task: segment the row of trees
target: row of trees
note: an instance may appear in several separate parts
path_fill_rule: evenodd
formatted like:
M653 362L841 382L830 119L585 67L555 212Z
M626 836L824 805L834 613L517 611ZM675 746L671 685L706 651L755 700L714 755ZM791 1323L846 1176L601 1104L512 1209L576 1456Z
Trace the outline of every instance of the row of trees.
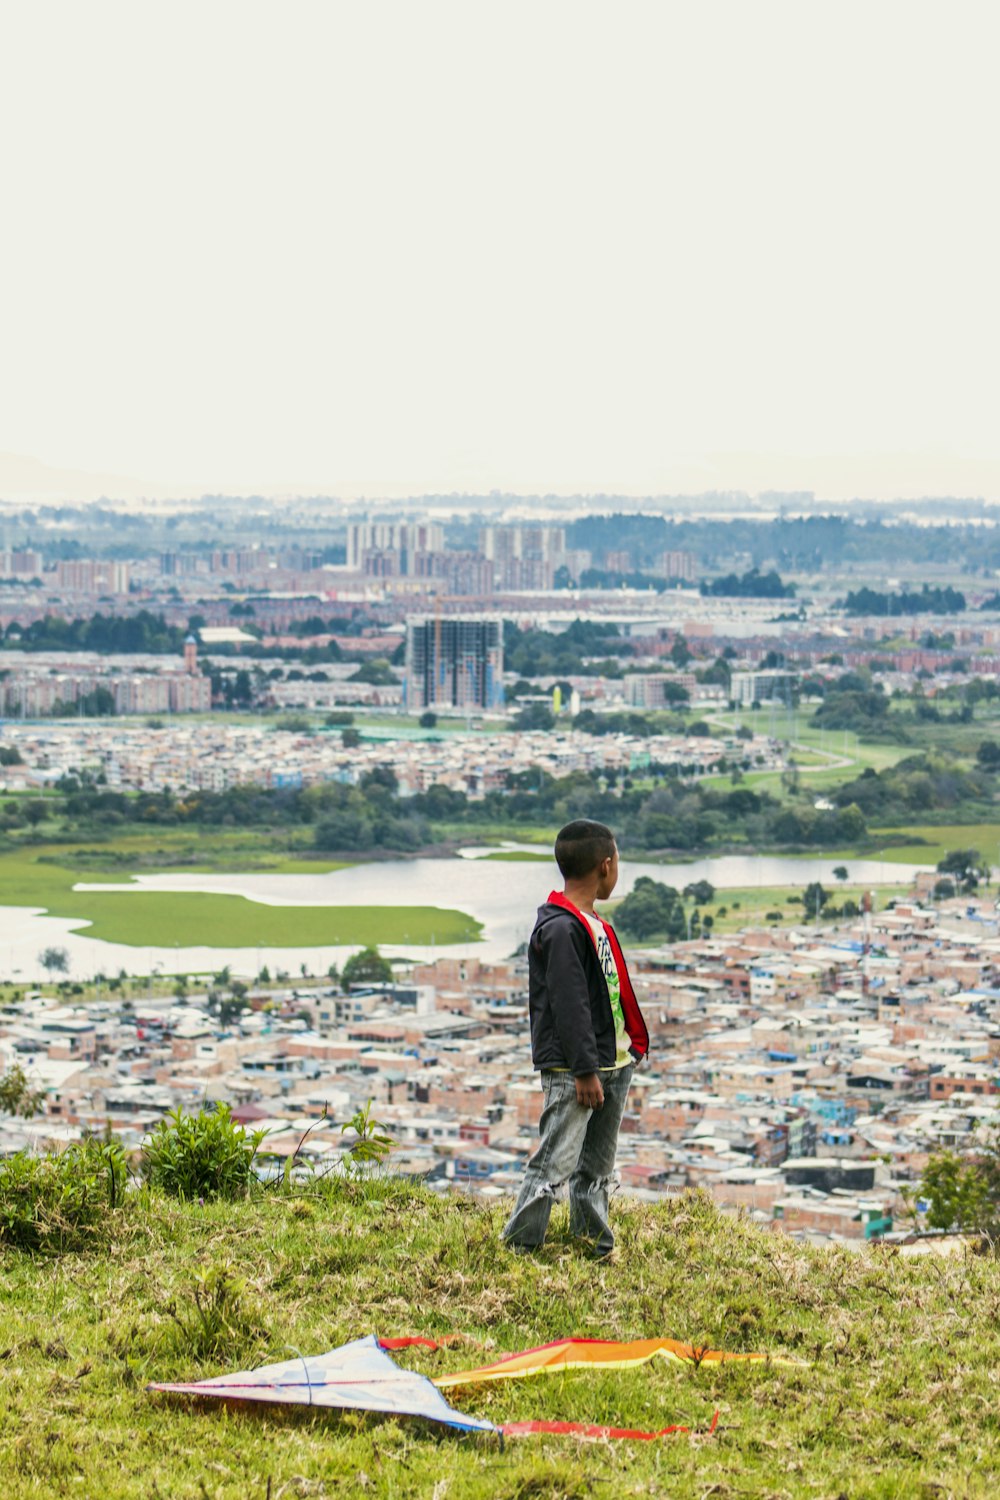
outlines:
M365 773L357 786L328 781L305 788L270 789L246 784L218 792L126 794L85 779L69 778L60 783L61 801L37 799L39 820L56 820L61 836L98 835L126 822L250 827L313 826L315 847L326 852L382 849L409 852L434 844L437 824L538 826L539 821L557 827L584 813L613 825L626 848L651 851L696 850L722 844L745 843L758 848L782 844L816 847L854 843L866 836L868 807L882 809L890 799L866 796L862 806L851 794L838 794L838 806L817 810L807 789L782 802L764 791L718 780L684 780L679 766L653 764L644 771L642 780L610 771L598 781L586 770L558 778L540 768L507 775L506 786L475 801L448 787L435 786L416 796L401 798L394 772L386 766ZM20 818L24 802L8 802ZM869 787L870 776L849 785ZM932 783L944 787L948 777Z
M132 616L118 616L98 613L86 618L67 619L50 614L25 626L12 622L3 634L2 649L30 651L59 650L128 653L180 654L187 630L168 624L162 615L142 610Z
M598 560L609 550L629 552L632 567L638 569L665 550L690 550L705 568L730 567L737 559L750 558L758 568L772 562L780 569L813 572L858 563L885 562L887 571L897 572L901 565L939 564L947 560L969 571L1000 568L1000 538L991 527L966 524L967 509L949 524L921 525L886 514L883 506L878 517L810 514L769 518L706 514L691 518L631 513L584 515L567 525L567 547L591 551ZM940 520L946 505L933 501L935 517Z
M797 591L794 584L784 582L776 571L772 570L765 574L755 567L741 575L730 573L701 584L701 593L711 597L763 598L778 599L793 597Z
M945 615L960 613L967 608L964 594L950 586L931 586L925 583L919 591L902 590L897 593L882 592L866 587L848 593L841 607L850 615L909 616L922 613Z

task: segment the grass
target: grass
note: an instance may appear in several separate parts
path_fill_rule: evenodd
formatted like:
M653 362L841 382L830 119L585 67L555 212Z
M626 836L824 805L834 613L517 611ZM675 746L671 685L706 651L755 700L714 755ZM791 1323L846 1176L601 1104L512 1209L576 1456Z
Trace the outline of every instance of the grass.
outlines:
M558 828L556 824L538 825L525 827L514 821L506 823L459 823L439 822L435 820L434 828L436 836L442 841L453 842L466 846L481 846L500 841L515 841L519 843L544 845L551 849Z
M813 920L812 914L806 912L801 900L791 901L792 894L801 898L802 890L792 891L787 885L778 887L739 888L718 890L714 901L701 909L715 917L713 934L733 933L749 925L797 926ZM882 909L891 899L905 897L909 892L909 885L886 884L873 887L849 883L842 884L830 877L823 883L834 905L841 906L848 899L859 905L865 890L874 889L876 893L876 909ZM784 915L781 923L764 923L766 912L780 909ZM717 915L719 906L725 907L727 914L721 918ZM734 903L739 903L738 909L734 910Z
M497 1242L504 1211L459 1198L442 1200L389 1181L381 1199L348 1188L326 1198L272 1196L238 1205L177 1205L152 1195L110 1215L106 1249L49 1261L1 1251L5 1291L0 1313L4 1400L0 1455L5 1500L98 1495L104 1500L287 1500L352 1495L497 1500L604 1495L839 1496L875 1500L994 1495L1000 1482L1000 1436L996 1400L1000 1266L995 1258L905 1259L889 1248L813 1250L719 1212L692 1194L653 1207L620 1201L614 1207L619 1247L611 1264L593 1263L569 1237L564 1207L557 1206L547 1246L532 1257L513 1256ZM703 1430L719 1410L717 1433L645 1443L467 1437L412 1420L294 1408L232 1407L149 1394L147 1382L191 1380L323 1350L367 1333L459 1333L461 1342L439 1353L406 1351L397 1362L433 1375L571 1334L624 1339L666 1334L699 1345L795 1356L802 1365L682 1367L660 1363L603 1375L583 1371L453 1390L452 1405L498 1423L540 1417L656 1429L679 1421ZM242 1279L207 1350L193 1300L200 1278L215 1270Z
M554 858L551 852L529 851L499 850L480 857L492 861L519 862L533 862L552 863Z
M786 885L718 888L713 900L700 908L703 913L713 916L712 936L730 934L752 926L792 927L813 921L813 914L806 912L801 900L802 889L794 890ZM874 889L876 894L876 909L882 909L890 899L906 897L911 887L900 884L881 884L876 887L837 882L831 876L823 883L834 905L841 906L847 900L853 900L858 906L864 891ZM766 922L766 914L776 910L782 913L781 922ZM614 909L618 902L607 905L608 916L614 921ZM725 908L725 916L719 916L719 908ZM637 942L634 946L641 947L647 944Z
M977 848L986 862L994 866L1000 864L1000 823L979 823L973 824L911 825L889 829L870 830L868 851L834 851L823 856L835 863L845 862L852 858L876 858L887 863L904 863L937 864L950 850ZM883 849L877 846L880 838L912 841L888 845Z
M74 891L77 881L110 880L120 882L128 876L112 856L80 846L26 850L0 856L0 905L40 907L52 915L88 922L87 936L132 946L292 947L414 942L420 944L477 940L482 926L464 912L429 906L358 907L354 906L269 906L237 895L158 891L112 892ZM291 872L304 866L288 859L270 867ZM329 860L323 865L305 864L307 870L340 868ZM48 862L62 857L68 864Z

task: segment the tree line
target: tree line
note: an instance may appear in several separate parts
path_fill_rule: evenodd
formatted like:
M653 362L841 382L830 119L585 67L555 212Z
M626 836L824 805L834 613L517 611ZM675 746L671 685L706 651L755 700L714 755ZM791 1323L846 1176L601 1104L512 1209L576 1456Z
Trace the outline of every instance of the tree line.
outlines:
M296 789L242 785L219 791L125 793L88 778L67 777L59 784L60 800L10 801L0 808L0 829L56 820L59 837L99 836L125 823L263 828L310 826L316 852L361 854L381 850L406 853L435 846L459 828L560 826L582 815L613 825L625 850L650 853L691 852L741 843L754 849L782 845L816 848L861 842L868 828L865 814L853 799L828 809L817 809L807 789L782 802L765 792L715 778L694 781L683 778L677 765L652 764L638 776L608 771L598 779L585 770L558 777L540 769L508 773L504 786L476 800L446 786L433 786L415 796L401 797L395 773L387 766L364 772L356 785L334 780Z

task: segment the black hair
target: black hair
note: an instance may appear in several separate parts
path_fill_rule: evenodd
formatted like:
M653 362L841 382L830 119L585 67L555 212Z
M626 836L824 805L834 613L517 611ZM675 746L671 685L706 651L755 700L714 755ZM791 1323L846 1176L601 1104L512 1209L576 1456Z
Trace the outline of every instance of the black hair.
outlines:
M554 848L555 858L564 879L582 879L598 867L604 860L612 858L615 848L615 837L610 828L599 822L581 819L571 822L563 827L557 835Z

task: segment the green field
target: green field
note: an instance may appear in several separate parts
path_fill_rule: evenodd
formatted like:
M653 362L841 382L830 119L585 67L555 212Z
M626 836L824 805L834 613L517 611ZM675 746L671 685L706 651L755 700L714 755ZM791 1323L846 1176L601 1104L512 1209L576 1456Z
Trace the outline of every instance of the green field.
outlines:
M532 862L553 863L553 855L549 853L527 851L499 850L480 857L491 861L514 862Z
M269 906L240 896L209 893L135 891L99 892L72 890L77 881L126 881L128 874L112 862L99 864L100 852L65 846L60 850L48 849L44 860L35 849L0 856L0 905L42 908L51 915L89 922L87 936L138 947L203 946L222 947L286 947L414 943L419 945L477 940L482 926L461 911L431 907ZM341 868L328 861L321 865L284 860L270 867L290 872ZM48 862L61 856L67 860L66 865Z
M714 933L731 933L749 925L797 926L814 920L813 914L806 912L801 900L791 901L792 896L802 897L802 890L791 890L787 885L778 887L736 888L717 891L715 900L701 909L715 918ZM823 887L829 893L832 904L840 906L849 899L859 906L865 890L875 890L876 909L884 908L889 900L905 897L909 891L909 886L897 884L881 884L874 887L848 883L843 885L832 878L823 880ZM782 923L764 923L766 912L782 910ZM720 918L717 914L719 906L726 908L726 916Z
M544 845L551 849L558 829L557 825L537 825L525 827L516 822L506 823L452 823L434 821L435 833L441 841L467 846L482 846L503 841Z
M813 914L806 912L801 901L802 891L783 886L739 887L718 889L713 900L700 908L703 914L713 916L712 935L732 934L750 926L784 927L799 926L814 920ZM889 900L905 897L909 892L909 886L889 883L872 887L849 883L842 885L831 877L822 882L834 905L840 906L849 899L859 905L865 890L874 890L877 910L885 907ZM619 903L602 904L602 908L613 920L615 909ZM766 921L767 913L781 911L781 922ZM725 915L719 916L720 908L724 909Z
M984 1500L1000 1491L1000 1426L997 1419L999 1264L995 1254L906 1257L881 1244L815 1249L714 1209L705 1197L686 1194L651 1206L616 1197L613 1215L619 1242L611 1264L595 1263L569 1235L565 1205L556 1205L547 1245L534 1255L515 1256L498 1243L507 1205L446 1198L390 1182L373 1191L270 1193L242 1204L178 1203L142 1192L105 1217L102 1242L89 1251L49 1258L0 1249L4 1415L0 1435L4 1500L78 1496L92 1500L326 1500L363 1495L383 1500L588 1500L594 1497L769 1497L866 1500ZM599 1441L547 1434L506 1440L465 1435L414 1419L302 1407L230 1405L150 1393L148 1383L190 1381L324 1351L368 1334L458 1336L443 1351L403 1350L396 1363L433 1377L571 1335L620 1340L667 1336L704 1348L790 1357L794 1363L680 1365L659 1361L619 1371L580 1370L457 1388L447 1394L458 1410L499 1423L548 1419L655 1430L681 1423L693 1430L651 1442Z
M923 841L896 844L866 855L886 862L936 864L949 852L956 849L978 849L983 860L995 868L1000 865L1000 823L973 824L911 825L903 828L871 830L869 839L875 843L882 837ZM835 853L828 856L834 863L851 856Z

